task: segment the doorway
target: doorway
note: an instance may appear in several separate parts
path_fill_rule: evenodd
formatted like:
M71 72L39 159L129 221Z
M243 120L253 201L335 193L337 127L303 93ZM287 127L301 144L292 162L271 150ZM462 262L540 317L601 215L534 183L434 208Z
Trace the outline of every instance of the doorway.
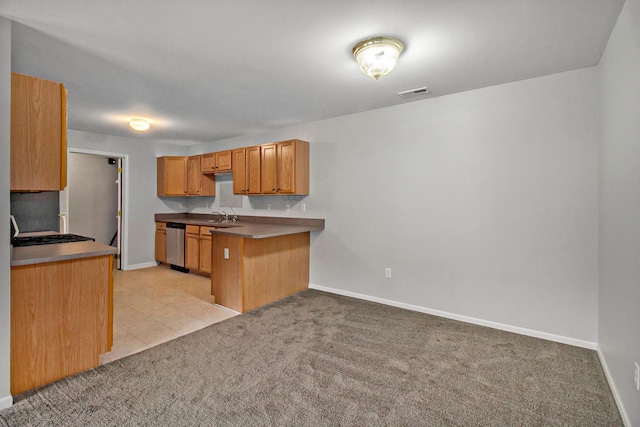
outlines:
M92 237L96 242L115 247L118 251L114 258L115 268L120 269L126 269L126 261L124 257L126 249L126 213L125 204L126 198L125 173L127 162L127 155L69 148L67 162L68 181L65 190L60 192L60 211L61 221L60 228L62 232Z

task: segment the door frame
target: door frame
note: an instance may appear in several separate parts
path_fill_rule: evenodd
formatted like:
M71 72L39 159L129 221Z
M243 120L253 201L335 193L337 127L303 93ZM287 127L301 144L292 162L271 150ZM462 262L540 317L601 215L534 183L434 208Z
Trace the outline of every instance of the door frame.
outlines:
M128 236L129 238L128 227L129 197L129 170L128 172L129 163L128 154L105 151L93 150L68 147L67 152L72 153L96 155L111 158L121 159L122 165L122 171L121 175L123 182L119 183L122 192L121 196L122 204L120 235L118 237L121 243L120 266L121 270L128 270ZM65 202L65 212L68 213L69 207L69 198L67 195Z

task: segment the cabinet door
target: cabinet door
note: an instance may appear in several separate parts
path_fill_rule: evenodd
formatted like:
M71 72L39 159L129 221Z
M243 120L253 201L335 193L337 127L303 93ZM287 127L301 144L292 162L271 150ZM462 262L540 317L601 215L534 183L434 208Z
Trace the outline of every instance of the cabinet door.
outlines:
M245 184L247 194L260 194L262 189L261 182L261 147L257 146L252 147L245 148L246 154L246 179Z
M232 170L232 150L227 150L225 151L215 153L215 173L229 172L233 171Z
M157 229L155 236L155 258L157 262L166 263L166 231Z
M277 190L278 194L293 194L304 195L309 194L309 143L305 141L296 140L277 142Z
M60 191L66 186L66 119L67 115L66 90L62 84L16 73L11 73L11 112L10 187L11 191Z
M187 158L180 156L170 156L168 157L159 157L157 160L157 196L187 196Z
M206 235L200 234L200 264L199 268L201 272L208 273L212 273L211 266L211 245L212 239L211 235Z
M187 195L201 195L202 181L201 156L190 156L188 159L187 168L188 172L187 187Z
M233 190L234 194L245 194L247 190L246 185L246 170L245 149L243 148L233 150L232 154L233 160L232 159L233 167L232 171L233 173Z
M261 180L262 194L276 194L277 190L277 146L276 144L270 144L261 146L262 155L261 156Z
M296 158L294 141L285 141L277 144L277 188L276 190L278 193L291 194L295 192L295 169L296 165L295 162Z
M199 250L200 242L199 233L196 234L187 233L185 239L185 268L192 270L199 270L199 263L200 259Z
M202 160L201 164L202 168L202 173L205 174L213 173L215 170L215 153L208 153L202 155Z

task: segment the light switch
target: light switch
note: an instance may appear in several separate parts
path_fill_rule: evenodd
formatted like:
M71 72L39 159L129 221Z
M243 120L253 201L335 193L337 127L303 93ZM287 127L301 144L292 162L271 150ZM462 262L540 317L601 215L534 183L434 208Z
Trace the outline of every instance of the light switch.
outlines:
M228 248L224 248L224 259L229 259L229 250Z

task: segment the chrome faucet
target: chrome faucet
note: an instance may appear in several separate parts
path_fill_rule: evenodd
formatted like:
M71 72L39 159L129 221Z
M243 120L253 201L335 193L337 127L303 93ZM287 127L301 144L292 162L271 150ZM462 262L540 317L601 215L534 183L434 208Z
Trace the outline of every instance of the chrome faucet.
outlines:
M233 222L238 222L239 220L239 219L234 210L232 209L234 208L229 207L229 210L230 208L233 214L233 216L231 220Z
M218 221L219 222L224 222L223 219L226 218L227 218L228 221L228 217L225 212L224 216L222 213L221 213L217 211L213 211L212 214L217 215L219 216Z
M223 210L222 209L222 214L221 214L223 218L224 218L222 222L229 222L229 217L228 213L227 213Z

